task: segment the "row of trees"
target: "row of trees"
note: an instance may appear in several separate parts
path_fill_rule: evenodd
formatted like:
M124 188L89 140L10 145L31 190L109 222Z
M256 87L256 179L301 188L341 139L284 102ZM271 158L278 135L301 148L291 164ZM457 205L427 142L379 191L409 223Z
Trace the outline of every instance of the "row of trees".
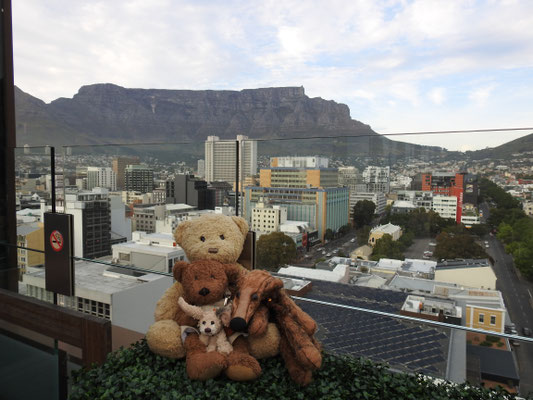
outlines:
M529 279L533 279L533 220L527 217L520 206L520 202L507 193L496 184L487 179L480 180L480 187L481 193L484 199L495 202L496 207L490 209L489 224L498 230L497 237L506 245L505 249L507 253L512 254L515 266Z
M380 239L377 240L374 246L372 255L370 260L377 261L382 258L404 259L404 251L413 243L414 235L412 232L404 232L398 241L393 241L392 236L388 234L383 235Z

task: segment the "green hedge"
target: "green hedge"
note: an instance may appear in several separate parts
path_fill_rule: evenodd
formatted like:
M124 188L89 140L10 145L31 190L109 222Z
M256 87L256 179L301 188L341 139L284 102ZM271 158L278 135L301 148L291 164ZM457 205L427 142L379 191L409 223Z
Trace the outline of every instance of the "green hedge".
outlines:
M436 384L422 376L418 376L389 372L386 366L373 363L367 360L325 354L322 368L314 374L314 382L307 387L301 388L292 383L280 357L261 361L263 374L256 382L233 382L224 377L205 382L191 381L186 377L184 360L171 360L151 353L144 339L128 349L122 349L109 355L105 363L101 366L88 370L81 370L74 372L70 399L188 399L192 400L207 399L211 400L272 399L407 399L496 399L513 398L503 391L490 391L479 387L455 386Z

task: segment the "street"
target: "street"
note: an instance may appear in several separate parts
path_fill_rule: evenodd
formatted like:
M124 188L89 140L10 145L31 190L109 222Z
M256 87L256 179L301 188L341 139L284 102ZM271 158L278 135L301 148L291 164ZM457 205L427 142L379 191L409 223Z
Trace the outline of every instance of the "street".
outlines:
M515 323L519 335L522 335L522 328L525 327L533 328L533 309L531 305L533 289L533 285L524 279L519 277L514 267L512 257L505 253L504 247L500 241L494 236L487 235L486 239L489 243L490 247L486 250L490 256L492 256L495 262L493 268L497 278L497 289L501 291L503 296L506 307L510 317L511 321ZM519 347L512 346L516 356L519 366L521 382L520 385L521 393L525 395L529 392L533 392L533 356L533 344L521 343Z

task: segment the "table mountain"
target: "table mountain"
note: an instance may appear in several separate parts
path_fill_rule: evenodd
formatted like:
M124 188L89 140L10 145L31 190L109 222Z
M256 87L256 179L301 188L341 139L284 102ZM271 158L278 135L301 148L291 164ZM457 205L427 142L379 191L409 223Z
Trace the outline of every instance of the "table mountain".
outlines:
M382 153L401 147L402 151L417 152L428 147L394 142L376 133L368 126L351 118L348 106L319 98L309 98L302 87L288 87L249 89L239 91L136 89L130 89L111 84L94 84L81 87L73 98L59 98L48 104L16 88L15 92L17 127L17 143L19 147L27 143L33 146L49 144L58 146L80 144L171 142L202 142L210 135L216 135L223 139L234 139L237 134L244 134L251 138L264 139L327 136L364 136L356 152L375 152Z

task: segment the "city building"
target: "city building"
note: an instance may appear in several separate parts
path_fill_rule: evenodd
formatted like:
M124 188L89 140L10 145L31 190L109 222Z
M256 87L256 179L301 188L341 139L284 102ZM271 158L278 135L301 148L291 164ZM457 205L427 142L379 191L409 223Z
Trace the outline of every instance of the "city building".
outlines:
M192 175L182 174L178 174L172 179L170 179L165 182L166 192L166 199L167 203L178 203L187 204L193 206L198 210L207 209L214 209L215 205L215 196L212 190L209 189L206 181L196 178Z
M433 203L432 210L439 214L439 217L452 219L456 221L459 218L459 222L461 222L462 214L461 212L459 217L458 216L458 210L459 210L457 197L451 196L435 195L433 198Z
M433 193L431 192L419 190L401 190L397 192L397 201L407 201L414 204L415 208L423 208L427 211L431 210L433 206Z
M216 181L220 181L232 183L236 181L236 171L235 169L237 161L237 146L239 146L239 182L248 176L257 174L257 142L253 140L248 140L248 136L237 135L236 140L222 140L217 136L208 136L205 145L205 180L209 183Z
M308 222L311 228L318 230L318 237L323 241L326 230L331 229L334 233L342 226L348 224L349 200L348 188L307 188L309 189L295 188L253 187L245 187L244 210L243 217L247 219L248 223L252 225L252 211L260 201L264 201L271 205L279 205L287 208L287 219L297 221L304 221Z
M367 166L362 173L362 180L365 186L362 192L378 193L389 193L390 189L390 167Z
M136 165L140 163L138 157L115 157L112 162L112 168L116 175L116 185L118 190L122 190L125 189L125 170L128 165Z
M454 300L427 297L425 296L409 295L406 299L399 314L420 318L453 324L462 325L462 308L456 304Z
M197 173L198 177L203 178L205 177L205 160L201 159L197 161Z
M154 176L153 169L145 165L141 164L137 164L133 165L128 165L125 169L125 191L137 191L143 193L153 192L154 187Z
M274 157L270 158L270 167L301 168L310 168L315 169L324 168L328 168L329 160L328 158L316 156L288 156L284 157Z
M168 216L173 216L177 218L181 218L187 216L190 211L196 210L195 207L185 204L148 205L144 204L137 204L133 206L132 231L142 231L148 233L156 233L156 220L165 220Z
M17 263L20 275L24 274L27 271L28 267L31 267L44 264L44 253L30 250L29 249L44 251L44 223L36 222L34 223L26 223L17 226Z
M381 238L386 234L390 235L393 241L397 240L401 237L402 233L401 227L388 223L386 224L377 226L371 229L368 241L368 245L374 246L377 240Z
M106 188L112 191L116 191L117 187L116 182L116 174L111 168L107 167L87 167L87 185L86 189L91 190L96 187Z
M260 180L259 185L263 187L301 188L308 188L312 187L317 188L338 187L338 173L337 169L331 168L311 168L289 167L272 167L269 169L260 169Z
M398 200L393 203L391 207L391 213L394 214L406 214L417 209L417 208L412 202L403 200Z
M112 246L112 256L113 263L126 265L144 269L167 273L171 273L175 262L180 261L187 260L186 256L182 248L176 244L173 234L157 233L148 234L144 232L134 232L131 241L124 243L116 244Z
M486 259L467 259L465 260L446 260L437 264L435 272L435 280L442 282L448 282L467 287L496 290L496 276L488 260Z
M350 211L350 215L353 215L354 206L360 201L367 200L373 202L375 205L375 209L374 213L379 215L385 212L386 206L386 198L384 193L379 192L373 193L359 192L350 190L349 197L350 206L349 207Z
M251 230L256 232L267 233L275 232L279 231L280 225L284 224L287 220L287 208L279 205L270 206L265 204L264 201L259 201L252 210L251 223Z
M357 168L352 166L347 167L338 167L338 186L343 187L347 187L351 191L356 191L356 185L361 182L362 178Z

